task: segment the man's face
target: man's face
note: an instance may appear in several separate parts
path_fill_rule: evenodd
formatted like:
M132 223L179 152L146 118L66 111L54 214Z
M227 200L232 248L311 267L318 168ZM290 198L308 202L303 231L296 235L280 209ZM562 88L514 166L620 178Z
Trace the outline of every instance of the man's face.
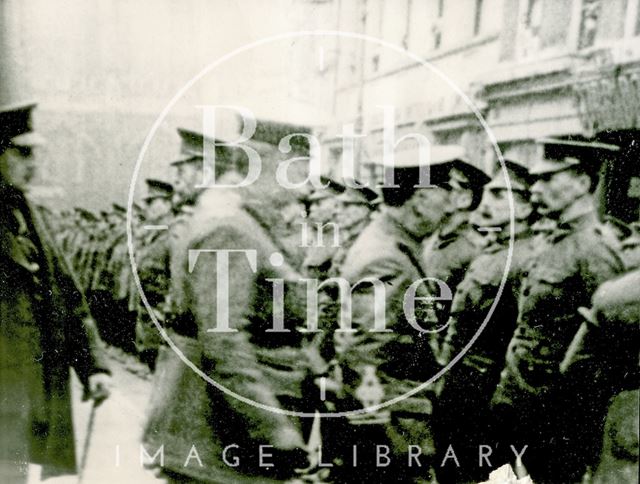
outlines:
M452 212L451 201L451 191L441 187L434 186L434 187L418 189L410 200L405 203L405 208L408 212L409 222L418 236L422 237L435 231Z
M165 215L169 212L171 205L169 200L161 197L159 197L150 201L147 208L147 217L150 219L156 219L161 217Z
M588 176L569 170L541 175L531 189L532 193L532 203L536 206L539 213L544 216L552 214L560 213L570 206L575 200L588 192L589 187Z
M323 198L312 203L309 208L309 219L313 222L322 223L333 222L336 215L340 209L340 202L334 196Z
M108 217L108 221L109 225L113 226L117 226L118 225L123 224L123 219L119 214L111 212Z
M511 195L508 190L501 188L485 188L481 203L477 209L478 221L485 225L492 226L503 226L508 224L510 220L510 208L509 199ZM531 214L532 208L526 196L517 191L512 191L512 196L515 220L524 220Z
M336 223L342 228L351 227L368 218L370 211L368 206L364 204L350 203L344 203L342 209L336 213Z
M33 148L29 147L11 147L4 152L0 157L0 176L11 185L19 189L25 189L31 181L35 175L36 169L36 159Z
M196 189L196 185L202 184L201 163L193 162L191 163L183 163L176 166L176 177L174 183L175 190L179 193L184 194L193 193Z

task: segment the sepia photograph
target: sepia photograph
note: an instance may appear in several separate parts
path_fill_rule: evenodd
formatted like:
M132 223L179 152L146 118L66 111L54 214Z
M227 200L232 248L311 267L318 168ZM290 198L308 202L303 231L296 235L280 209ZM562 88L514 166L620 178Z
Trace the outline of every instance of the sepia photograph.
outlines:
M0 484L354 484L392 483L455 484L640 484L640 0L0 0Z

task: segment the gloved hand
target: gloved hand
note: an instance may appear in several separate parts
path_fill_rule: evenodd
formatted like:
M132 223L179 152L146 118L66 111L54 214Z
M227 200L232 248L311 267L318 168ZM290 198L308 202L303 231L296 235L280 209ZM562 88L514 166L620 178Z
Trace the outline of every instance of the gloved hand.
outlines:
M96 373L89 377L88 387L85 394L85 399L90 399L94 400L96 406L99 405L110 396L111 390L111 376L105 373Z

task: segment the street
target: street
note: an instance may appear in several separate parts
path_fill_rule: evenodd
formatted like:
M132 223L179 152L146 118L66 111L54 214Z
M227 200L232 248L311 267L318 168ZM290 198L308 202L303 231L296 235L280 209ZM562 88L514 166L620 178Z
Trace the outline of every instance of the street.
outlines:
M122 484L147 484L164 482L154 477L153 473L143 468L140 463L140 440L145 413L151 389L151 379L132 372L143 373L141 365L130 356L122 354L116 350L110 349L112 376L112 396L96 408L93 426L89 444L85 470L81 482L87 484L117 483ZM73 410L78 466L82 460L92 406L91 402L82 402L82 387L74 375L73 386ZM68 476L40 481L39 466L30 466L29 483L68 484L79 482L78 476Z

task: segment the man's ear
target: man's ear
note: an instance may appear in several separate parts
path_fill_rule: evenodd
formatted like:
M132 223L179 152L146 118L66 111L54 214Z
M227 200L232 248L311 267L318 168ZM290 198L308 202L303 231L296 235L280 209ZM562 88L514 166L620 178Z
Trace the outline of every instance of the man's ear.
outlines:
M595 190L596 187L592 187L592 183L597 183L593 181L589 175L585 173L580 173L577 179L578 183L577 189L579 190L580 194L583 194L591 192L593 188Z
M517 220L524 220L530 217L533 211L533 207L527 199L518 194L514 204L514 218Z
M460 210L464 211L469 210L473 202L473 195L471 190L463 189L465 190L457 190L453 193L452 200L452 204L456 210Z

